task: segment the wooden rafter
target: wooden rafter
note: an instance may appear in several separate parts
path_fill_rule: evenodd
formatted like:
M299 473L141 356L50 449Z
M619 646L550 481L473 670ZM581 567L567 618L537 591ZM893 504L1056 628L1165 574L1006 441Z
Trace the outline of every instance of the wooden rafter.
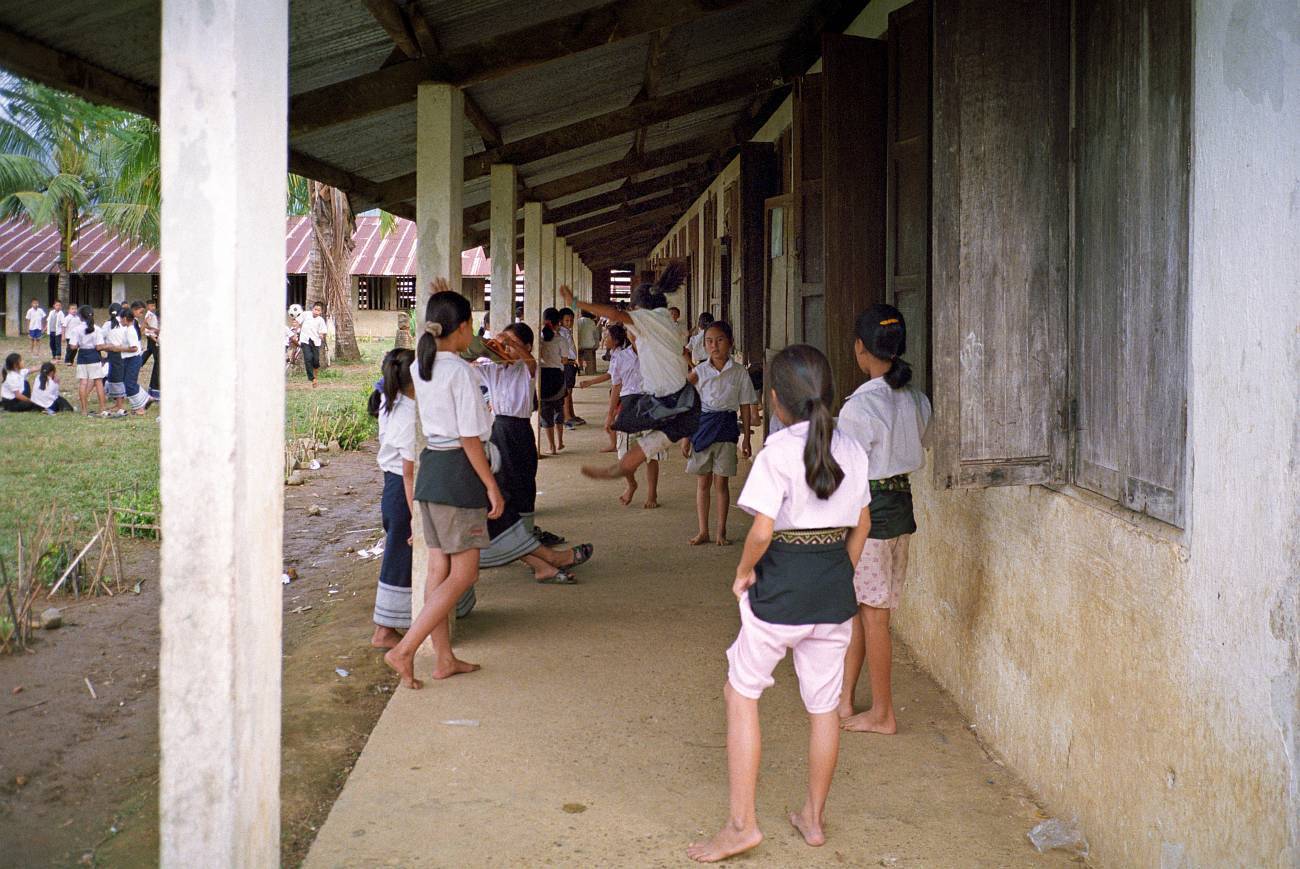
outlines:
M690 204L690 200L679 201L660 206L603 226L578 233L565 237L576 246L586 245L605 239L628 233L633 230L666 222L672 223L679 217L684 209Z
M681 162L713 157L736 144L732 131L725 130L656 150L641 156L632 155L606 165L591 168L538 185L533 188L533 194L539 200L548 201L580 192L589 188L637 174Z

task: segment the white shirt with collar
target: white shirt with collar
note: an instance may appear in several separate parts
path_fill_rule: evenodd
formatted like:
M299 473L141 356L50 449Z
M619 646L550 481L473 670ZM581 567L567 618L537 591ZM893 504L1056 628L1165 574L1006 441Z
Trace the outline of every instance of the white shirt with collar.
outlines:
M3 382L0 386L0 399L10 400L24 394L24 386L29 369L9 370L5 372Z
M707 359L693 370L697 378L696 386L700 395L702 412L739 411L741 406L757 404L759 400L747 370L733 359L729 358L720 371Z
M671 396L680 391L685 384L688 367L683 357L679 331L666 308L653 309L634 309L629 312L632 322L629 328L638 338L637 349L644 392L659 397Z
M526 363L519 361L509 363L490 363L479 367L479 372L488 387L493 410L496 415L527 419L531 416L533 393L532 383L533 379Z
M31 399L33 403L48 410L60 396L60 388L58 382L52 377L47 377L45 389L40 387L40 378L39 373L32 383Z
M480 387L481 381L470 365L457 354L449 351L438 351L431 377L428 381L420 376L418 359L411 365L420 420L431 449L460 449L459 438L476 437L486 442L491 436L492 417L484 401Z
M857 388L845 402L839 414L838 425L843 432L853 438L866 452L870 460L873 479L883 479L918 470L924 465L924 439L932 413L930 402L924 394L910 386L895 390L880 377L868 381Z
M708 352L704 345L705 339L705 330L701 330L689 338L687 342L687 346L691 355L693 364L698 364L708 358Z
M45 331L50 334L56 334L60 333L64 322L65 316L62 310L51 310L46 317L45 326Z
M416 462L416 402L399 392L394 407L381 409L378 425L378 435L380 444L377 456L377 462L382 471L403 475L403 461Z
M618 386L620 396L641 393L643 390L639 359L634 348L629 346L612 350L608 371L612 383Z
M754 515L762 514L774 518L774 530L856 527L862 510L870 503L870 467L866 454L850 437L836 430L832 438L831 454L844 472L844 479L828 499L820 499L807 484L803 456L809 425L806 420L770 435L756 457L738 501L739 507Z
M577 349L575 344L572 329L562 326L558 330L561 342L561 353L562 357L573 360L577 360Z
M46 313L43 308L38 306L34 308L29 307L25 315L28 325L29 330L41 330L46 317Z
M136 357L142 355L142 341L134 323L119 326L114 343L130 349L122 351L121 355L123 359Z
M302 320L299 339L300 344L312 344L316 346L321 346L327 331L327 325L324 317L309 315Z

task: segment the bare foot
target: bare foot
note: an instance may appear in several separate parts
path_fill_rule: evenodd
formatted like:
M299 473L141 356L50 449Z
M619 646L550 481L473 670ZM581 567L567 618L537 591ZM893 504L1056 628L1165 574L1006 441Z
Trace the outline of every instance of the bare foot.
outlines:
M893 735L898 731L895 717L891 711L888 715L882 715L873 709L869 709L863 712L844 719L841 723L841 729L848 731L877 733L887 735Z
M629 506L634 496L638 486L634 478L628 478L627 483L627 487L619 499L624 506Z
M558 450L552 447L549 452L551 456L554 456L558 454Z
M696 546L711 542L708 532L700 532L688 541L689 545Z
M380 649L390 649L395 647L400 640L402 635L393 628L384 626L376 626L371 641L371 646Z
M403 686L417 691L423 687L423 682L414 677L413 667L414 655L403 653L396 647L386 652L384 656L385 663L400 675Z
M646 501L643 505L643 509L657 509L660 505L656 499L651 498Z
M714 837L707 841L694 843L687 848L687 856L698 862L716 862L744 852L753 848L762 842L763 836L760 830L755 826L744 829L738 829L729 822Z
M825 836L820 824L811 820L806 817L807 810L806 808L800 812L790 812L788 816L789 821L801 835L806 843L813 847L819 847L825 843Z
M562 443L560 443L557 448L561 452L564 448L565 450L565 445Z
M719 536L716 541L716 545L721 546L728 546L732 545L730 540L724 536Z
M616 446L608 446L600 448L599 452L604 453L610 453L616 451Z
M451 666L445 667L436 667L432 675L435 680L441 680L449 678L456 675L469 673L477 671L481 669L480 665L470 663L453 658Z
M853 716L855 711L851 700L845 701L842 694L841 702L837 709L837 715L842 721Z

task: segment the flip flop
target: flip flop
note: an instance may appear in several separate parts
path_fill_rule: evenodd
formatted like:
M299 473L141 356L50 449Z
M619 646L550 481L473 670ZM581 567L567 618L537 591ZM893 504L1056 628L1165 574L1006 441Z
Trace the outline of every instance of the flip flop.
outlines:
M569 567L575 567L585 563L591 558L594 552L594 546L589 543L585 543L572 548L574 559L572 563Z
M566 569L559 569L555 575L547 578L537 579L536 582L540 584L567 585L577 584L576 577Z

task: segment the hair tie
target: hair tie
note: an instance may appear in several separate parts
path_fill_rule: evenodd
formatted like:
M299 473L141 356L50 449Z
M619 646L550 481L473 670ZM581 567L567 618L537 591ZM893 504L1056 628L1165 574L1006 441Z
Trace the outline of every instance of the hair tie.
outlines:
M425 331L436 338L441 336L442 332L442 326L440 323L433 321L426 321L424 325Z
M896 318L889 319L883 320L878 323L882 326L894 324L898 324L899 320Z

